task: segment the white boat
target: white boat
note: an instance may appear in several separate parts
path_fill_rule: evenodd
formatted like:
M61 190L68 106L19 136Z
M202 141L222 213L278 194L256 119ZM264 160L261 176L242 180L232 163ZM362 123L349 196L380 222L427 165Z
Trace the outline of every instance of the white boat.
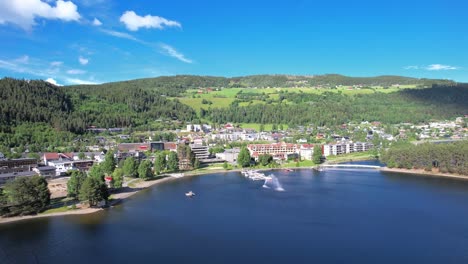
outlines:
M188 197L191 197L195 196L195 193L191 191L188 192L184 194Z

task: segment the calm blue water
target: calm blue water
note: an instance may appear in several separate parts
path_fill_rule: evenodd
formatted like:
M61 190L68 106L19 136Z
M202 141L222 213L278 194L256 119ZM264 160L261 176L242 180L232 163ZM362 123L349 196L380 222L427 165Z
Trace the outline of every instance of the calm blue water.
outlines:
M262 188L263 182L252 182L235 172L182 179L163 184L142 192L121 206L96 214L85 216L72 216L33 220L0 226L0 263L226 263L468 263L468 182L435 178L394 174L386 174L372 170L348 170L336 169L318 173L310 170L300 170L293 172L274 171L286 191L282 192ZM185 197L184 193L192 189L198 196L192 199Z

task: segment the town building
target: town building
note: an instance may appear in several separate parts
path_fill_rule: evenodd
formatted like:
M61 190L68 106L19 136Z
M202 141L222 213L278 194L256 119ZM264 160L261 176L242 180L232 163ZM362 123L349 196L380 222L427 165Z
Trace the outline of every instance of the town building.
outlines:
M373 147L373 144L369 142L339 142L341 143L330 144L326 144L322 146L322 152L325 157L332 155L338 155L351 153L356 152L368 151L369 150Z
M216 158L223 160L230 163L236 163L237 161L238 156L240 152L240 148L234 148L232 149L226 149L224 152L220 153L216 153Z

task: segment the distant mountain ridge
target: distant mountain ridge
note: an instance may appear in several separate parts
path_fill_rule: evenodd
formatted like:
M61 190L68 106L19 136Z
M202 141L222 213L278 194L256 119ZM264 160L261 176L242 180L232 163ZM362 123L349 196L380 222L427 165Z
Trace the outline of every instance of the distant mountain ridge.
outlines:
M457 83L451 80L433 79L422 79L409 77L397 76L357 77L352 77L336 74L316 75L312 76L296 75L279 75L256 75L236 77L221 77L209 76L187 75L165 76L160 77L139 79L107 83L102 84L97 86L114 87L118 87L123 85L129 87L137 87L143 89L150 89L169 96L176 96L188 89L215 87L232 87L247 88L256 87L260 88L271 87L281 87L285 88L292 87L307 87L316 86L333 87L339 85L388 86L395 85L417 85L429 87L434 84L443 85L453 85ZM69 86L70 87L80 87L80 85Z

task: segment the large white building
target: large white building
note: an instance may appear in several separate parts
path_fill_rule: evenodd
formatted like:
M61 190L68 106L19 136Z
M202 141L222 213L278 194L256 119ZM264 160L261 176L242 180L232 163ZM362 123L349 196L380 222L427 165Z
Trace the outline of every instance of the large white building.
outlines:
M337 155L345 154L349 153L366 151L371 149L373 146L373 144L369 142L342 142L344 143L329 144L323 145L322 151L324 156Z

